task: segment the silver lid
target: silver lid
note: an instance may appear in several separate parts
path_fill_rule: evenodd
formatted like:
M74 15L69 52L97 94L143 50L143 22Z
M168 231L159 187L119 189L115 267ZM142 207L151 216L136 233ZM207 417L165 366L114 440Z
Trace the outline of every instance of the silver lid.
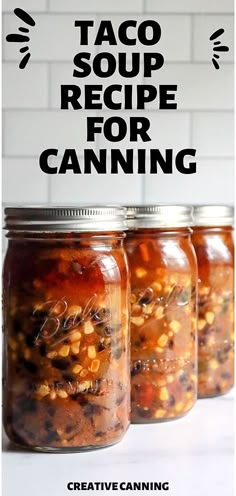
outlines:
M167 228L180 227L189 227L192 223L191 208L190 206L172 205L150 205L140 206L127 206L127 220L128 228L158 228L163 227Z
M193 224L197 226L225 226L229 225L229 226L233 224L234 216L234 208L229 205L195 205L193 208Z
M116 231L123 231L127 229L125 214L125 208L118 206L81 206L76 207L50 206L41 207L43 206L9 207L5 209L5 224L4 229L13 231L64 232L93 232Z

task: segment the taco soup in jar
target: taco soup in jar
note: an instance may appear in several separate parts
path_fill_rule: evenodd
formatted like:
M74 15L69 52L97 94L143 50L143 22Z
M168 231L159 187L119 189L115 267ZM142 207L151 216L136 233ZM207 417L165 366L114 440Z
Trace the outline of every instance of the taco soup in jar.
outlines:
M44 207L7 208L5 212L9 243L4 266L3 320L4 328L4 426L10 440L24 447L45 451L82 451L109 446L120 441L129 426L130 405L129 312L129 287L126 254L123 245L126 227L124 209L117 207L87 207Z
M191 241L191 232L189 228L191 221L191 208L184 206L161 205L163 206L144 206L128 207L127 216L129 229L125 243L131 277L131 420L136 423L147 422L157 422L180 417L187 413L195 404L197 393L197 352L196 329L196 293L197 271L196 258Z
M197 257L199 272L198 313L198 393L199 397L206 397L217 396L227 392L231 389L234 383L234 262L233 219L233 208L229 206L200 205L194 207L193 212L194 225L192 239Z

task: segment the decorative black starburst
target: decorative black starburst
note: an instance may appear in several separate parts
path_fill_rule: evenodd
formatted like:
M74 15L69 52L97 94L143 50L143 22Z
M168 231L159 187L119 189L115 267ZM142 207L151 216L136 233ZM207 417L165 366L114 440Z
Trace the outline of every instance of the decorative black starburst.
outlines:
M30 40L29 33L29 29L25 27L19 27L19 29L20 33L24 33L25 34L19 34L19 33L7 35L6 40L8 42L25 43L23 42L28 43ZM31 27L34 27L36 24L34 20L27 12L22 9L18 8L17 7L14 11L15 15L22 21L26 24ZM25 53L25 54L19 65L19 69L24 69L30 60L31 54L29 51L29 46L27 45L20 49L20 53Z
M221 41L213 41L216 40L218 38L225 32L223 28L220 28L211 35L209 39L214 42L213 52L227 52L229 51L229 47L224 45L221 45ZM214 53L213 55L212 62L216 70L220 69L219 61L218 62L217 59L219 60L220 57L219 55Z

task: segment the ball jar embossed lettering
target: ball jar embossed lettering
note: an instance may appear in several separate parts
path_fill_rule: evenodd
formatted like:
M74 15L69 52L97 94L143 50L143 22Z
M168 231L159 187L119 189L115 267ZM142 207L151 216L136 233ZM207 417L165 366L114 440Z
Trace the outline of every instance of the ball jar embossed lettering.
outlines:
M119 208L92 207L76 208L36 208L6 209L6 226L9 232L9 244L4 266L4 337L5 341L4 378L4 423L9 439L22 446L47 451L78 451L103 447L119 442L129 426L130 405L129 316L128 292L129 287L126 257L123 246L125 223L124 210Z

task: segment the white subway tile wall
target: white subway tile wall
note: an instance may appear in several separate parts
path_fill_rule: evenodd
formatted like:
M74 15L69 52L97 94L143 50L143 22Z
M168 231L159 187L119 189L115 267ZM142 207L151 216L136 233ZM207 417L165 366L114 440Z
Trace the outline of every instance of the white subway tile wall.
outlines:
M3 0L3 204L47 203L51 204L83 202L107 203L176 202L186 203L217 202L233 202L233 57L233 0L120 0L116 2L109 0L21 0L20 6L32 14L36 21L36 27L31 29L31 60L24 72L19 70L20 55L17 44L5 42L6 34L16 32L21 23L12 11L20 5L14 0ZM141 84L178 84L176 99L178 111L159 111L159 93L156 101L147 105L147 112L134 110L133 116L140 115L150 118L152 143L130 143L128 138L113 145L102 136L98 136L96 143L86 143L87 135L86 118L90 115L96 115L97 111L60 111L61 84L78 84L82 90L81 102L84 102L83 89L85 84L107 85L124 84L135 86ZM103 18L112 20L116 36L119 23L127 19L136 19L138 24L145 19L155 19L161 24L162 34L158 47L144 47L137 43L136 47L93 46L95 29L90 29L91 56L106 50L117 57L118 51L126 52L130 62L133 51L141 51L141 73L131 81L116 74L110 78L101 80L92 74L86 81L72 78L74 55L81 50L79 29L74 27L74 19L93 19L96 27ZM39 156L45 148L57 148L59 157L51 162L55 166L59 166L64 148L74 148L78 151L79 161L83 163L82 155L85 148L108 148L107 166L110 171L110 148L134 148L134 174L126 175L122 170L118 175L93 173L87 174L46 175L39 169ZM150 174L148 158L146 165L147 174L137 174L137 148L159 148L163 154L166 148L173 148L176 154L179 149L192 147L197 150L197 174L183 175L174 168L174 174L164 174L161 169L155 174ZM165 58L165 65L150 78L143 78L143 53L159 51ZM220 70L215 70L212 64L213 44L208 38L218 28L224 28L225 32L219 39L231 48L229 52L220 54ZM121 111L114 114L125 118L129 124L130 111ZM109 117L112 113L104 110L102 116ZM130 34L134 35L134 28L130 28Z

